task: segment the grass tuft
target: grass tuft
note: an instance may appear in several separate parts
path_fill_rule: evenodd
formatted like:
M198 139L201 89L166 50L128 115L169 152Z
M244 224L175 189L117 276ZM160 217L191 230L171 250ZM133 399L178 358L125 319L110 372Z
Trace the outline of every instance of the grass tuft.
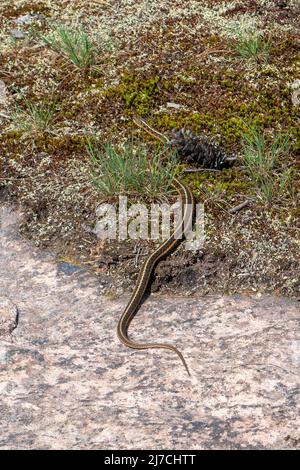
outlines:
M292 175L292 169L283 164L280 159L286 155L289 147L289 134L284 134L280 131L270 139L259 129L253 126L247 129L243 136L242 145L243 154L246 171L257 189L260 197L264 202L270 203L274 196L278 196L286 191L289 185Z
M249 34L242 34L240 31L237 35L236 51L240 57L247 60L251 59L257 62L266 61L270 53L270 39L265 39L260 32L253 32Z
M56 102L50 99L50 100L46 102L42 102L38 105L33 103L27 99L23 95L24 109L18 106L16 112L12 116L12 121L18 128L27 132L34 131L43 131L48 130L52 123L54 119L57 108Z
M98 50L84 31L82 26L76 28L72 31L63 25L56 28L51 35L46 36L42 36L43 41L49 46L72 62L78 69L85 70L89 69L91 66L95 65Z
M132 139L129 143L126 143L122 149L108 144L101 146L97 143L88 141L87 145L87 149L92 166L92 181L101 195L110 197L122 194L141 198L143 200L148 200L161 199L168 194L174 177L178 168L178 163L176 155L169 147L157 148L150 152L144 143L136 142Z

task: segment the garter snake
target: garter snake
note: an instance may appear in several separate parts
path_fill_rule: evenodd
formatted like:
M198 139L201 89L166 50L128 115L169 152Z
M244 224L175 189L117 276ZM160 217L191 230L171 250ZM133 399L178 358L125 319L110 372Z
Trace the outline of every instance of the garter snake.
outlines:
M144 262L139 272L135 287L128 303L118 323L117 330L117 334L120 341L126 346L130 348L139 350L160 348L170 350L176 353L182 362L188 374L190 375L189 369L185 360L181 352L173 345L166 343L138 343L128 338L128 329L131 322L142 302L146 290L149 284L152 272L159 261L169 255L182 241L185 233L190 231L193 223L194 203L194 199L190 189L179 180L174 178L172 184L179 194L181 200L182 214L181 220L174 230L169 239L164 242L154 251L150 254ZM138 118L133 121L141 128L161 141L169 142L167 138L153 129L146 123Z

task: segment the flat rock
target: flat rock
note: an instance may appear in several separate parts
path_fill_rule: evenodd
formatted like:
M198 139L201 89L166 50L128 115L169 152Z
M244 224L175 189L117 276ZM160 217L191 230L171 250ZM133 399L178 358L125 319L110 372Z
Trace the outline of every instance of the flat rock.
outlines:
M19 40L24 39L26 35L25 34L23 31L16 29L11 29L9 32L12 37L17 40Z
M190 378L175 355L164 350L136 351L125 348L116 338L116 324L129 296L112 301L105 297L99 280L85 271L58 272L54 257L37 250L18 236L16 214L3 207L0 251L0 293L14 300L20 309L18 326L13 332L13 342L0 341L0 449L162 449L294 449L300 447L299 386L300 359L299 302L272 296L249 296L165 297L161 295L150 296L140 310L132 325L130 335L138 341L164 340L176 344L183 353L191 370Z
M39 18L40 15L34 14L24 14L26 15L22 15L14 20L14 23L18 25L21 25L29 23L38 18Z

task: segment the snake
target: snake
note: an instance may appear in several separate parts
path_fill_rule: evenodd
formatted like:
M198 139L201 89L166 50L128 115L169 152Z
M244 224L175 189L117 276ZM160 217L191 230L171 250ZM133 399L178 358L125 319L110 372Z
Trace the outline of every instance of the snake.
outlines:
M130 298L119 320L117 328L117 335L120 341L126 346L132 349L140 350L153 349L166 349L174 352L179 357L189 376L190 372L186 361L182 353L173 344L155 342L147 343L133 341L128 336L129 325L139 309L143 301L144 295L150 283L152 274L158 262L170 255L181 243L184 239L184 233L188 233L192 228L195 205L194 198L190 189L183 182L176 178L173 178L172 185L179 194L182 211L182 217L178 224L174 229L170 237L146 258L138 274L136 283ZM133 118L134 122L145 131L165 143L169 143L167 137L150 127L146 122L139 118Z

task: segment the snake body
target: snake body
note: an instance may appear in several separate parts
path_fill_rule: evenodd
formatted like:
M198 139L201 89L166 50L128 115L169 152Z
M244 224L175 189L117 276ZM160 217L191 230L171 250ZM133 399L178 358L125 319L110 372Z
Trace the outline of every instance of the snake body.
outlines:
M118 323L117 330L117 334L120 341L126 346L130 348L140 350L157 348L170 350L176 353L182 362L188 374L190 374L187 364L181 352L173 345L166 343L139 343L128 338L128 329L131 322L142 302L146 290L149 284L154 269L158 262L167 256L181 243L184 238L184 234L190 231L193 223L194 203L194 199L190 189L179 180L174 178L173 183L180 196L182 208L182 218L178 225L174 230L169 239L164 242L153 252L148 256L139 272L135 287L133 291L130 299ZM162 136L143 122L137 120L137 124L144 128L147 132L162 140L161 138L156 135Z

